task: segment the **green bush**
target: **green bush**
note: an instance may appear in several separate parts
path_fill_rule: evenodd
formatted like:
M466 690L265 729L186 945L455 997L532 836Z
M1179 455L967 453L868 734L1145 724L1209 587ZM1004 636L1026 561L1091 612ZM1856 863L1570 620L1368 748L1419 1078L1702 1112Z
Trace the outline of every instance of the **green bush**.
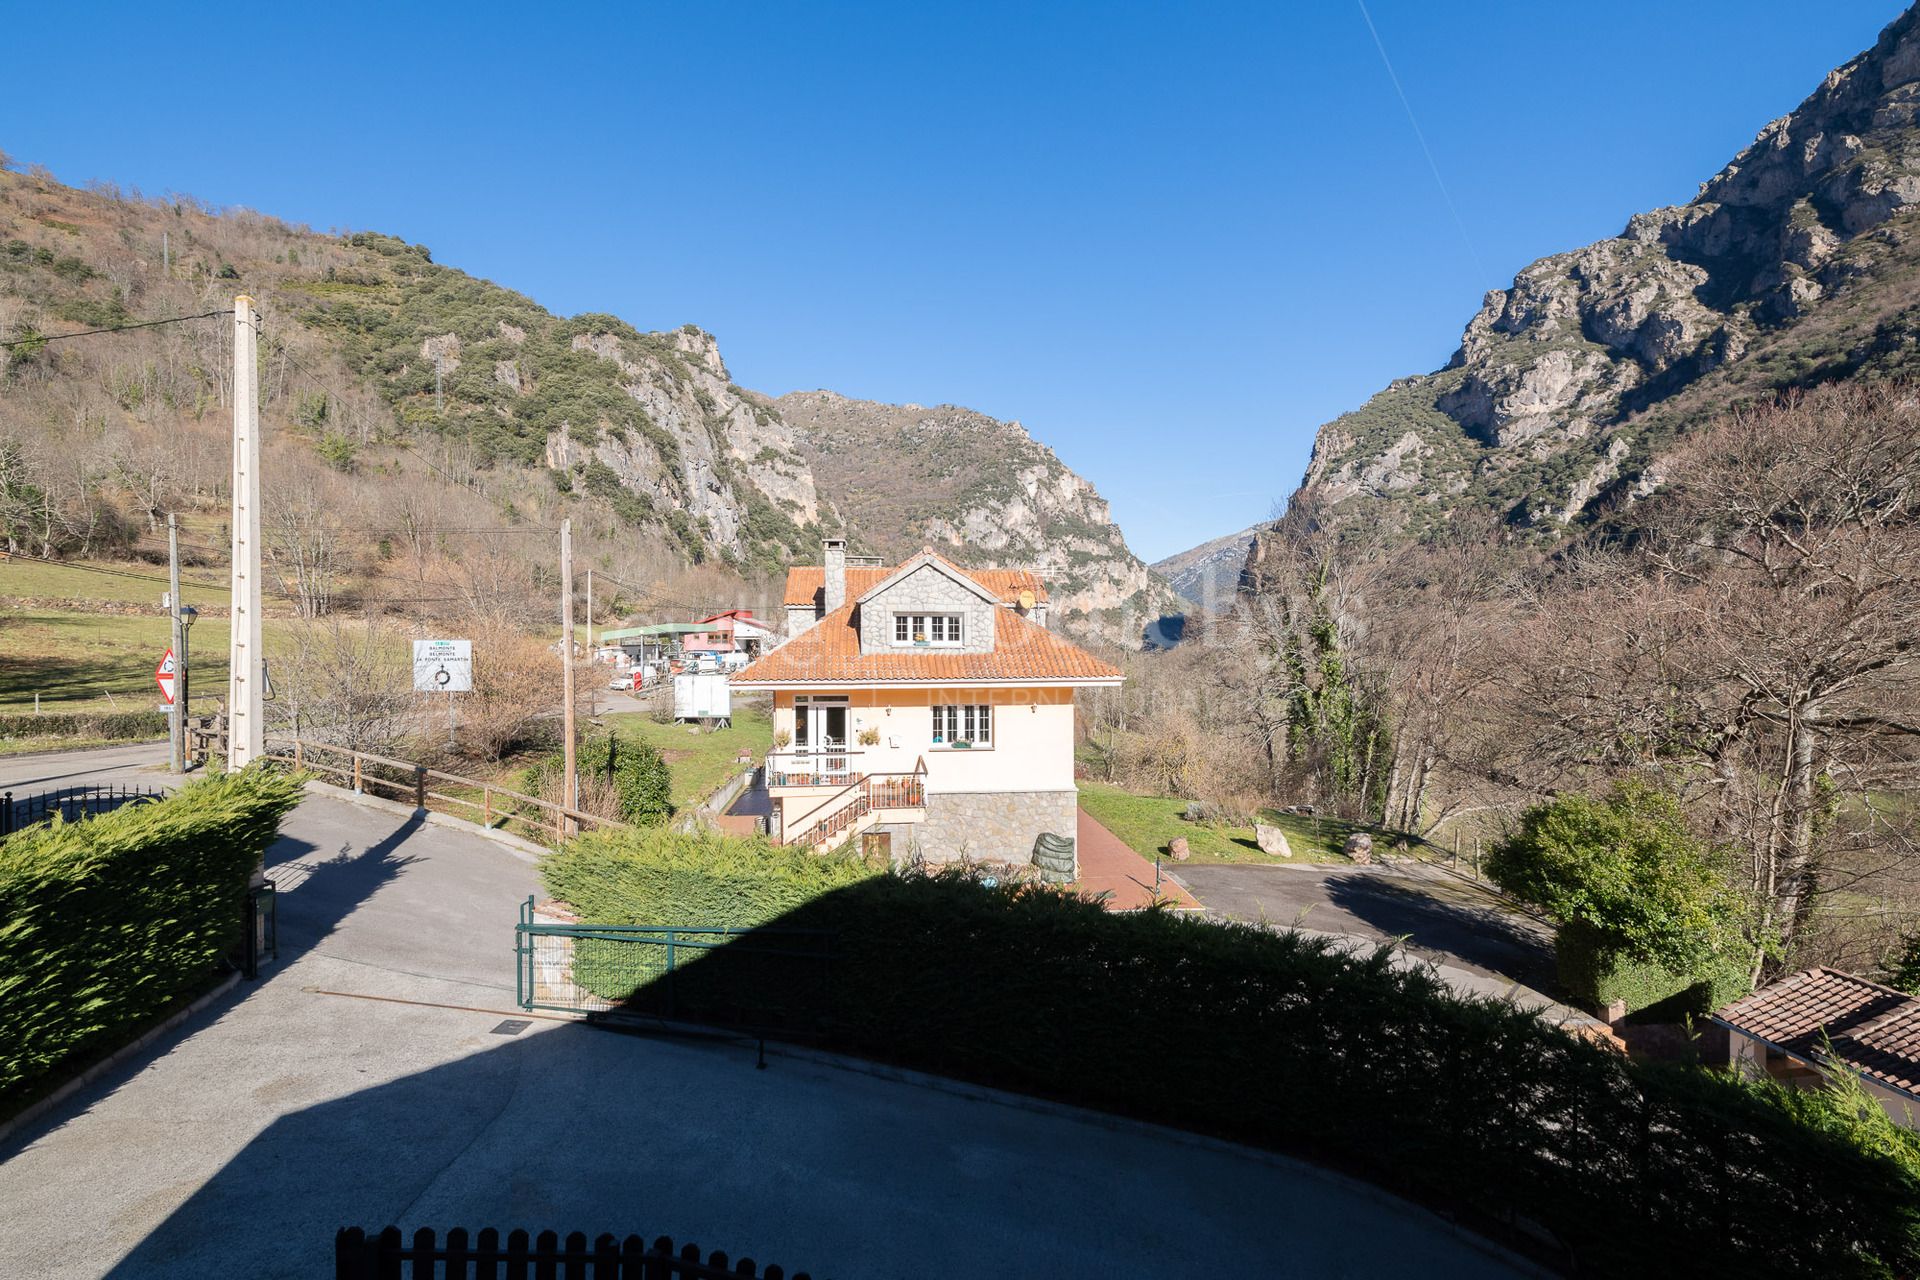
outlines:
M612 783L619 801L621 817L628 822L643 825L660 825L673 815L670 770L661 753L648 743L607 734L590 738L583 742L577 765L581 775L602 775Z
M41 714L0 714L0 738L50 736L96 738L115 740L165 737L168 731L168 713L162 709L118 712L78 712Z
M1502 1001L1459 997L1425 969L1395 965L1385 952L1355 957L1304 935L1153 912L1118 914L1032 885L990 888L959 875L900 876L745 841L645 832L581 839L546 860L546 887L596 920L708 924L760 922L833 934L830 982L819 985L817 1018L789 1009L788 1024L822 1025L838 1047L881 1060L1302 1154L1443 1207L1483 1230L1522 1223L1550 1262L1584 1274L1664 1274L1678 1264L1698 1274L1891 1275L1920 1268L1920 1162L1901 1154L1866 1115L1701 1069L1649 1068L1570 1035ZM760 1011L712 1007L743 975L726 973L725 950L675 973L675 991L695 991L708 1007L677 1012L737 1024ZM724 976L701 984L709 964Z
M8 1094L67 1059L161 1011L209 975L240 935L246 887L255 864L300 796L299 778L260 768L194 783L164 801L124 807L96 818L27 829L0 842L0 1095Z
M1607 946L1600 935L1581 926L1569 925L1559 928L1554 944L1560 986L1579 1006L1597 1010L1619 1001L1629 1014L1662 1005L1661 1012L1676 1021L1681 1015L1702 1016L1751 990L1746 971L1732 965L1709 966L1700 972L1677 972L1652 961L1639 960Z
M817 855L757 838L731 837L708 831L678 832L656 827L588 832L572 839L542 860L541 871L546 890L594 923L732 927L764 925L825 894L876 875L877 869L852 854Z
M1556 949L1572 947L1561 968L1577 979L1576 994L1615 982L1643 993L1664 984L1663 971L1675 984L1667 995L1700 982L1718 988L1728 972L1743 969L1752 949L1743 939L1744 903L1728 881L1726 851L1707 846L1690 831L1677 798L1643 783L1628 780L1601 798L1573 793L1527 810L1513 834L1492 849L1486 865L1491 878L1506 891L1545 910L1562 926Z

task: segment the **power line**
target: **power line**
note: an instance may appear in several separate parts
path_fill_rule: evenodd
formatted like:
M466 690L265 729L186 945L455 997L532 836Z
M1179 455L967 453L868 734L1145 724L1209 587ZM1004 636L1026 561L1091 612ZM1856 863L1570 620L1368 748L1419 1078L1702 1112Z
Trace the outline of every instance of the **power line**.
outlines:
M0 341L0 347L10 348L26 346L36 346L83 337L125 332L208 318L230 315L231 311L216 311L194 315L173 317L124 325L105 327L65 334L37 335Z

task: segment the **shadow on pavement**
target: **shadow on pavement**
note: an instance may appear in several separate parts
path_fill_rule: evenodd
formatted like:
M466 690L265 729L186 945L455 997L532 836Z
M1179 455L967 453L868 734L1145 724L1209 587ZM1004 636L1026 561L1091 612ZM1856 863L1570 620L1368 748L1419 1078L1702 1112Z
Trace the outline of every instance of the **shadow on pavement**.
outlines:
M345 842L328 857L312 842L283 834L265 853L265 871L276 887L280 965L290 964L329 936L354 910L418 859L398 852L408 839L426 825L425 814L416 811L385 837L357 853Z
M1409 947L1444 962L1458 961L1551 995L1558 989L1551 939L1533 921L1516 917L1476 890L1463 885L1428 886L1380 874L1353 874L1328 878L1326 892L1329 903L1383 935L1406 938Z

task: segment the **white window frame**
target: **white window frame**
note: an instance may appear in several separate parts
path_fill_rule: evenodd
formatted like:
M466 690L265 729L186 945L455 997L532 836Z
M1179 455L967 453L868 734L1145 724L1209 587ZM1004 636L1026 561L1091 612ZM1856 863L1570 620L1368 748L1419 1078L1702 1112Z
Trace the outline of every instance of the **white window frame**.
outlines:
M993 749L993 707L989 704L937 704L932 707L932 745L935 749ZM954 744L965 741L969 746L956 748Z
M963 614L953 612L931 613L911 613L897 612L893 615L893 644L907 647L959 647L963 642ZM926 635L926 640L915 639L920 635Z

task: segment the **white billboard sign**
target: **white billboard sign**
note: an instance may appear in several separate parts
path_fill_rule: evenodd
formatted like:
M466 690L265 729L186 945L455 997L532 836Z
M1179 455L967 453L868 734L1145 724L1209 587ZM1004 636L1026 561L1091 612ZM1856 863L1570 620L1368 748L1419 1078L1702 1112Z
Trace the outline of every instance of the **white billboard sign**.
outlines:
M469 692L472 688L471 640L414 640L413 645L413 673L415 690L421 692Z

